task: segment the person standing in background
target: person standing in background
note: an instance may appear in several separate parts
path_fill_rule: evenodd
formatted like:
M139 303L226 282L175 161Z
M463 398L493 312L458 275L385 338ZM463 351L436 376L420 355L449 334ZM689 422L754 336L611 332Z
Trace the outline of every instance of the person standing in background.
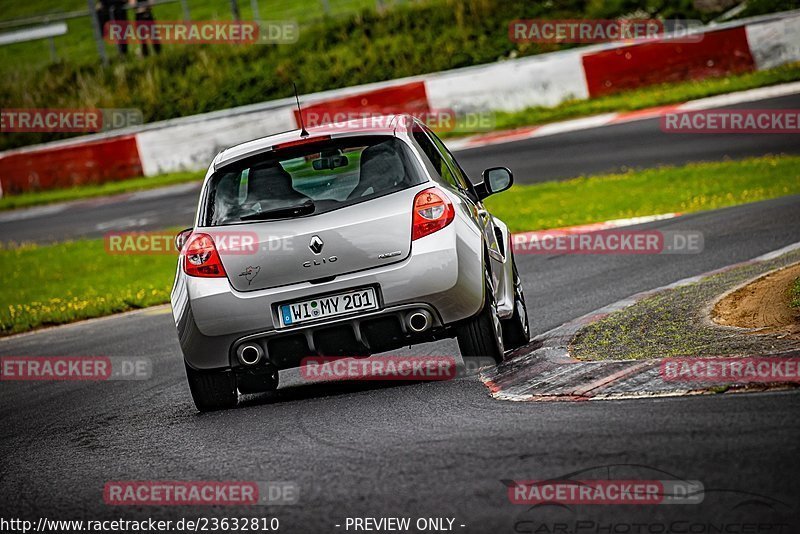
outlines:
M111 21L127 21L127 14L125 8L125 0L98 0L95 5L96 15L101 31L105 35L106 30L105 25ZM117 44L118 53L122 56L126 56L128 47L127 42L122 42Z
M135 9L135 19L137 23L149 22L154 23L155 21L152 9L151 0L129 0L129 5ZM159 40L151 40L150 43L156 55L160 53L161 46ZM141 43L141 51L143 56L149 56L149 49L147 41L143 40Z

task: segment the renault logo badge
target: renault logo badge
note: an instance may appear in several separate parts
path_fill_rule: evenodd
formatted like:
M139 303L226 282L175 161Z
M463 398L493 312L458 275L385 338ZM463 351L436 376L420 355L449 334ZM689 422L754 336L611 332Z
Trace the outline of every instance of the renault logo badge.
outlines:
M322 240L318 235L314 235L311 239L309 246L309 249L316 255L320 254L323 248L324 244Z

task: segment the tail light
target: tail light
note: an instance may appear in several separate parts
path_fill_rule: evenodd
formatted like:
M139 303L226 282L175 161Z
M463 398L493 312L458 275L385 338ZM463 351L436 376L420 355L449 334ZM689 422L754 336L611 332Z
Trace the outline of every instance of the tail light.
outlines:
M210 235L203 233L193 233L189 237L182 250L184 272L191 276L211 278L221 277L225 277L226 273L213 240Z
M421 238L437 231L445 227L453 221L455 213L453 205L445 194L439 189L434 187L422 191L416 195L414 202L412 224L412 241Z

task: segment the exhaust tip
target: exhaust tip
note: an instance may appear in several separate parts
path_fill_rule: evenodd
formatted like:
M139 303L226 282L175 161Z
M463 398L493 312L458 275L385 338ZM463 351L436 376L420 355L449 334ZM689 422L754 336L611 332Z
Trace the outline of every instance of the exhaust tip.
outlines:
M426 331L431 325L432 320L431 315L426 311L422 310L410 313L407 317L406 321L409 329L416 333L420 333Z
M253 366L259 363L264 355L263 349L258 344L244 344L237 349L237 356L240 362L241 363L246 366Z

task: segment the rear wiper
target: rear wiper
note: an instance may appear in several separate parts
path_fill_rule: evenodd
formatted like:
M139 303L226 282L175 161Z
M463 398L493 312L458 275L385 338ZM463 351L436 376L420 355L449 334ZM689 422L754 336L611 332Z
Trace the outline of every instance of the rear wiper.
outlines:
M247 215L240 217L240 220L263 220L287 218L298 216L312 214L315 210L315 204L311 199L301 204L296 206L278 208Z

